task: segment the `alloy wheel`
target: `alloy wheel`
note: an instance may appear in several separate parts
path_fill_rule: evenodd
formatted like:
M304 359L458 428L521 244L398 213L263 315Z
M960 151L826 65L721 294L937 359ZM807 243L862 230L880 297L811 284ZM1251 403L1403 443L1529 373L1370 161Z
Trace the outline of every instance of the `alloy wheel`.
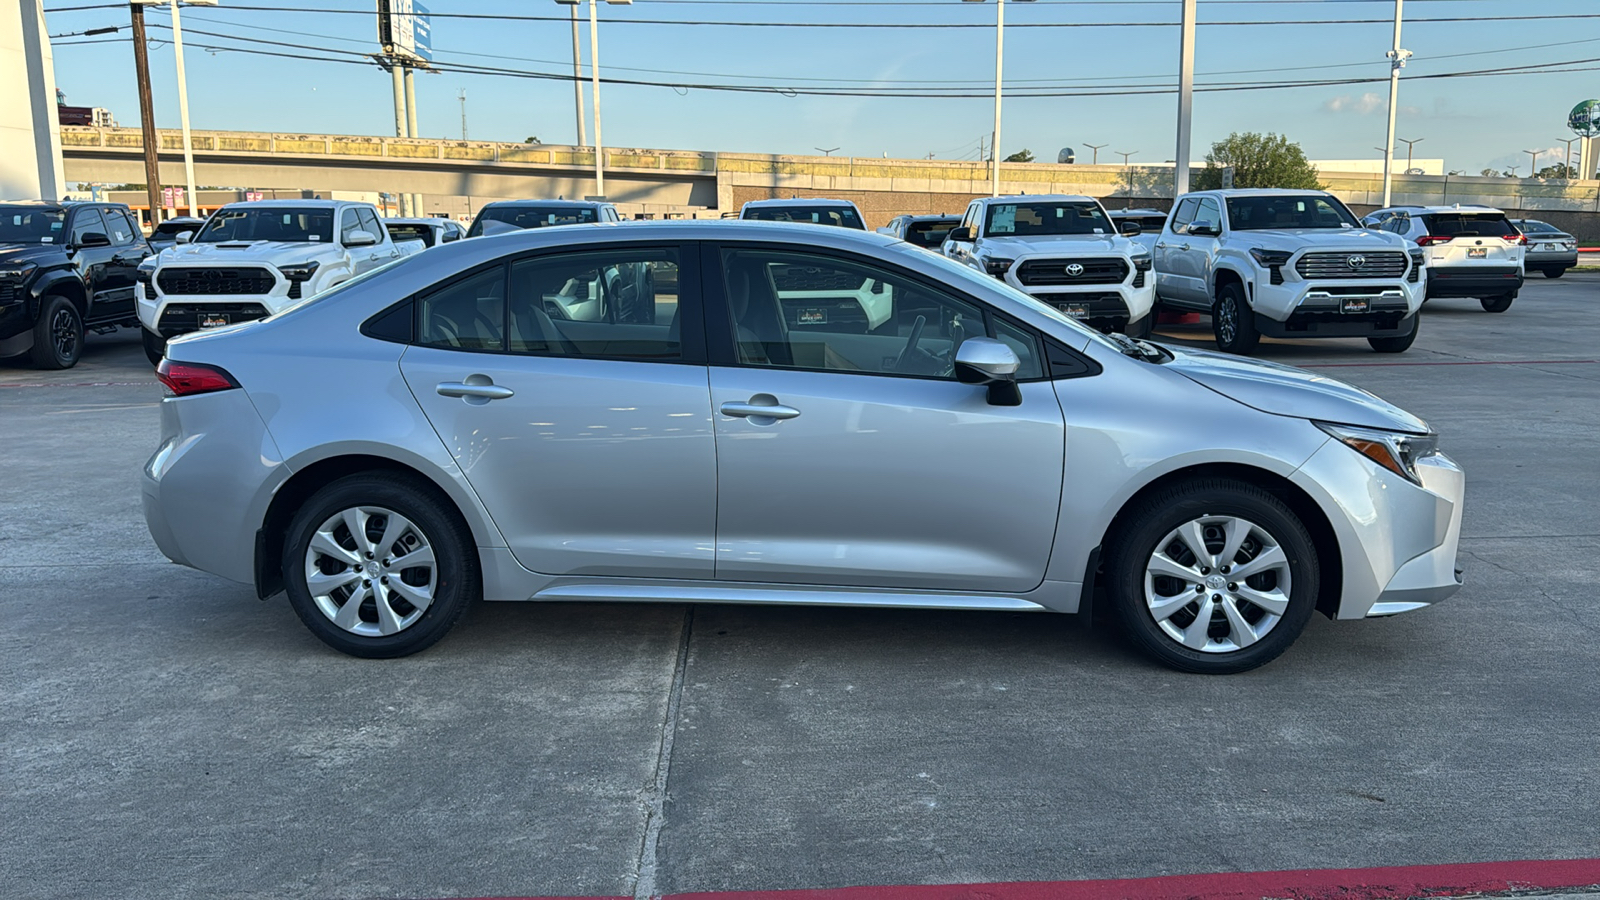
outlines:
M53 348L60 359L71 360L76 352L78 341L78 333L76 317L70 309L63 307L58 309L52 318L50 328Z
M1236 339L1238 310L1236 305L1231 298L1225 297L1219 302L1216 315L1217 321L1217 330L1224 343L1231 343Z
M1276 539L1257 524L1236 516L1202 516L1174 528L1157 544L1145 567L1144 596L1149 614L1168 638L1189 649L1207 653L1225 653L1240 650L1257 643L1276 627L1289 607L1292 587L1289 560Z
M363 506L345 509L330 516L314 532L304 558L306 585L316 607L339 628L356 635L374 637L397 634L416 623L433 603L438 585L438 570L432 543L417 525L399 514L381 507Z

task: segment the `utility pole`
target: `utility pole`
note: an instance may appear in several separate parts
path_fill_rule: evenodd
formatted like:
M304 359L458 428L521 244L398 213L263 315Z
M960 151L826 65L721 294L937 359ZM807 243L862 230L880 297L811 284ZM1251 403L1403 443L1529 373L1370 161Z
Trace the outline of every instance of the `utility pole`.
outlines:
M155 128L146 39L144 7L133 2L130 6L137 86L140 108L142 137L150 224L153 231L160 218L161 206L161 191L159 167L159 137Z
M1085 146L1091 149L1093 158L1092 164L1097 165L1098 163L1098 150L1110 145L1109 144L1095 145L1086 143Z
M466 93L464 87L458 91L458 97L461 107L461 137L462 141L466 141L468 137L467 115L466 108Z
M407 137L418 138L417 116L414 84L414 67L406 65L403 71L403 79L407 112ZM408 196L411 204L411 215L418 216L423 214L421 198L421 194L412 194Z
M996 56L994 123L991 145L992 171L992 196L998 197L1000 193L1000 158L998 154L998 148L1001 140L1004 18L1005 0L997 0Z
M1391 205L1392 193L1392 173L1399 80L1401 71L1412 53L1401 48L1401 36L1403 16L1403 0L1395 0L1393 39L1393 46L1387 57L1391 63L1390 85L1388 107L1388 122L1384 166L1382 207L1386 208Z
M180 18L181 0L170 0L173 40L179 96L180 116L185 174L188 193L189 216L197 216L198 208L197 188L195 181L191 134L188 111L187 91Z
M589 26L591 89L593 104L595 139L596 193L598 198L603 200L606 196L604 181L604 151L602 133L599 64L600 64L597 31L597 0L589 0Z
M1191 138L1194 68L1194 55L1196 12L1196 0L1182 0L1181 36L1180 41L1180 80L1175 167L1174 197L1188 192L1190 179Z
M569 8L573 48L573 60L575 103L577 130L577 146L582 147L587 145L585 104L583 95L580 47L580 30L577 4L571 4Z
M400 64L395 56L386 57L386 62L391 74L394 99L395 123L395 133L397 137L407 137L407 116L405 102L404 79ZM409 195L399 192L398 199L400 217L407 217L412 215L409 205Z

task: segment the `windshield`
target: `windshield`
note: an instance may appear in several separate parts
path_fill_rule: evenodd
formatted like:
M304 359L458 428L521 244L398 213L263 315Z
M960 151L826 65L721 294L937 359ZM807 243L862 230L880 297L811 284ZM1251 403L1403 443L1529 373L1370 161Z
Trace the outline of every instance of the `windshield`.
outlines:
M1519 223L1521 229L1524 233L1537 234L1557 234L1562 233L1556 228L1546 223L1532 220L1525 220Z
M597 221L597 210L593 207L505 206L493 206L482 209L469 230L468 237L476 237L516 229L528 229L561 225L593 223ZM487 225L491 222L501 224L499 229Z
M62 243L62 236L66 214L64 209L32 206L0 206L0 243L28 243L39 244Z
M1116 231L1099 203L1069 202L1048 202L1032 203L1021 202L995 204L988 207L984 236L1074 235L1111 234Z
M855 209L848 207L830 207L809 205L788 207L778 206L753 207L743 210L742 218L748 220L788 222L837 226L864 230L865 226Z
M928 221L911 223L907 229L905 240L914 245L927 248L934 248L941 247L948 234L959 223L959 219L952 219L945 221Z
M1234 230L1305 229L1332 229L1361 227L1353 214L1335 198L1314 195L1302 196L1259 196L1231 197L1226 199L1230 227Z
M331 242L333 235L333 210L329 208L301 208L283 207L261 208L232 208L224 207L210 218L193 240L198 243L269 241L286 242Z
M928 254L922 251L906 249L901 252L914 253L925 261L944 270L948 281L956 282L957 286L968 285L979 291L985 290L996 291L1046 317L1077 337L1091 339L1110 349L1122 352L1120 347L1097 331L1068 316L1064 313L1013 287L1000 280L980 273L976 270L940 254Z

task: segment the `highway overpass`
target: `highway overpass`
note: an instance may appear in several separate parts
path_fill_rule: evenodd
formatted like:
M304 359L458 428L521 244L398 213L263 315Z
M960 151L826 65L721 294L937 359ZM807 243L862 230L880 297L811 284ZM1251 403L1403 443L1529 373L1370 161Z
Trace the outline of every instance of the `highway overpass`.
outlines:
M193 133L197 183L238 188L423 194L425 211L465 215L487 200L524 197L582 197L594 194L593 149L565 146L383 137L198 131ZM989 166L978 162L772 155L622 148L606 149L608 196L627 214L714 216L733 211L750 199L787 196L836 196L856 201L873 227L901 213L960 212L971 198L989 194ZM1600 212L1600 182L1420 175L1395 177L1394 202L1419 204L1480 203L1550 218L1583 235L1596 229L1572 225ZM1172 186L1171 166L1003 164L1004 193L1072 193L1105 198L1108 206L1169 205ZM138 129L61 128L67 182L143 183L142 136ZM1382 196L1380 175L1325 171L1321 175L1332 191L1360 210L1376 205ZM181 137L176 130L161 130L161 175L165 185L182 184Z

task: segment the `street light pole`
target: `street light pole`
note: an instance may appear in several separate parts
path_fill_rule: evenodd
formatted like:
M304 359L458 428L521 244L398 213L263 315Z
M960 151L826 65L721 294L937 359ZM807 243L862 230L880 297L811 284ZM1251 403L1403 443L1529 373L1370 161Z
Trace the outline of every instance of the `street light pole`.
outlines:
M1524 150L1531 156L1530 167L1530 173L1529 177L1536 177L1538 172L1537 165L1537 159L1542 150Z
M580 44L580 32L577 5L569 6L571 22L574 80L577 146L581 147L587 144L585 107L582 89L582 78Z
M992 171L991 178L992 196L998 197L1000 193L1000 159L998 151L1001 139L1002 106L1003 52L1004 15L1005 0L997 0L996 59L994 118L991 146Z
M1392 49L1387 55L1391 63L1391 68L1388 110L1388 122L1384 166L1382 207L1386 208L1391 205L1393 152L1395 133L1399 81L1400 73L1411 53L1401 48L1401 37L1403 14L1403 0L1395 0L1393 39Z
M1098 160L1098 150L1110 145L1109 144L1095 145L1085 143L1085 146L1092 150L1093 159L1092 164L1097 166Z
M1182 9L1180 47L1180 79L1175 166L1174 197L1188 193L1190 178L1191 139L1196 0L1183 0Z
M170 0L178 92L183 155L190 216L198 216L198 210L187 93L180 15L181 0ZM216 0L212 0L208 5L214 5Z
M590 64L594 114L596 185L597 195L602 199L606 196L604 184L604 149L602 135L599 69L600 62L597 32L597 9L598 0L589 0L589 11Z
M1423 141L1425 139L1407 139L1395 138L1399 142L1407 143L1408 147L1407 164L1404 174L1409 174L1412 167L1414 144Z
M1565 151L1562 164L1567 169L1567 177L1570 179L1574 173L1574 168L1571 162L1572 151L1571 148L1573 143L1583 140L1582 138L1574 138L1570 139L1558 139L1565 144Z

